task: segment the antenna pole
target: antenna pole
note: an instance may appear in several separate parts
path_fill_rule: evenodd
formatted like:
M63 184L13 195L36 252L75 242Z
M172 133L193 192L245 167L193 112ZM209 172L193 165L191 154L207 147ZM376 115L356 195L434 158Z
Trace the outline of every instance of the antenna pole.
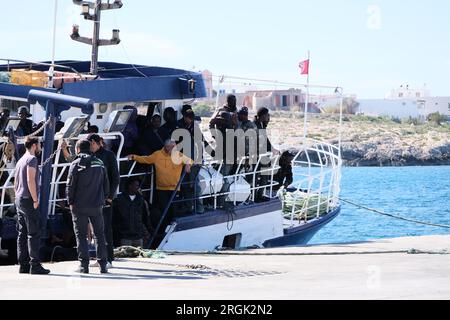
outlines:
M100 39L101 11L105 10L118 9L122 8L123 4L121 0L116 0L112 3L108 0L108 3L103 3L102 0L96 0L94 2L79 0L73 0L73 3L82 7L82 14L86 20L90 20L94 22L93 37L89 38L80 36L79 31L79 26L74 24L71 37L75 41L87 44L92 46L91 65L90 72L93 76L98 74L98 64L99 48L100 46L115 45L119 44L121 40L119 36L120 31L118 29L114 29L112 33L112 38L109 40ZM91 10L94 10L93 14L90 14Z
M54 19L53 34L52 53L52 62L49 71L49 82L48 86L51 88L53 87L53 83L55 62L56 44L56 38L57 20L58 4L58 0L54 0Z
M101 8L102 0L96 0L94 15L94 27L92 45L91 71L89 72L93 75L97 75L98 73L98 64L99 46L100 30L101 12Z

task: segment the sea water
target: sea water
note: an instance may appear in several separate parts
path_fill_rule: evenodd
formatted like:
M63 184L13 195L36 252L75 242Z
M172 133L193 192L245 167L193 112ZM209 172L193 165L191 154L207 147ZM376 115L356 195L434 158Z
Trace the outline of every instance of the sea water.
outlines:
M347 167L342 169L341 198L388 213L418 220L440 224L450 225L450 166L437 166L435 167L385 167L379 168L365 167L353 168ZM431 227L394 219L356 208L351 205L343 203L340 215L332 222L319 231L309 244L335 243L364 241L376 239L428 235L443 235L450 234L450 229Z

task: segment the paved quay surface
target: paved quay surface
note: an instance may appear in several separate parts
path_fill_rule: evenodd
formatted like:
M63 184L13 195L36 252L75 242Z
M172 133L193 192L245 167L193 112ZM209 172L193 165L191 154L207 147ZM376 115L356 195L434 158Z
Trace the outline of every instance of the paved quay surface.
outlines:
M239 299L297 299L435 299L450 300L450 236L426 236L409 238L387 239L361 243L251 250L212 255L196 254L169 255L161 259L120 259L114 263L115 268L107 275L100 275L98 268L91 268L91 275L80 275L73 272L78 262L67 262L44 265L53 272L48 276L18 275L18 266L0 267L0 299L173 299L180 300ZM407 253L414 247L416 254Z

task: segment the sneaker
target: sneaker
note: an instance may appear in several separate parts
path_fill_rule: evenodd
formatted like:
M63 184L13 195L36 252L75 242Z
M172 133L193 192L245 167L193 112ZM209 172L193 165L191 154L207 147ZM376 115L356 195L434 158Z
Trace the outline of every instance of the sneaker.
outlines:
M28 263L28 265L20 265L19 272L19 274L30 274L30 271L31 267Z
M89 266L90 267L100 267L100 265L98 261L94 261L96 262L92 262ZM108 269L112 269L113 267L113 266L111 262L107 262L106 267Z
M40 263L39 265L31 266L30 270L30 274L35 275L46 275L50 273L50 270L43 268L43 267Z
M89 274L89 267L80 265L79 267L74 270L74 272L79 273L85 274Z
M103 264L105 263L100 263L100 272L101 274L105 274L108 273L108 264L109 264L111 263Z

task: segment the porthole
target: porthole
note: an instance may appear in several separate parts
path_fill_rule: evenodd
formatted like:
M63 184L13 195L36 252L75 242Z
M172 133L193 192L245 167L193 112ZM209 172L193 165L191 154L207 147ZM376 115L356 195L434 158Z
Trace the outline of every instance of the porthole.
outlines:
M108 104L100 104L98 109L100 114L101 112L102 114L107 112L108 106Z

